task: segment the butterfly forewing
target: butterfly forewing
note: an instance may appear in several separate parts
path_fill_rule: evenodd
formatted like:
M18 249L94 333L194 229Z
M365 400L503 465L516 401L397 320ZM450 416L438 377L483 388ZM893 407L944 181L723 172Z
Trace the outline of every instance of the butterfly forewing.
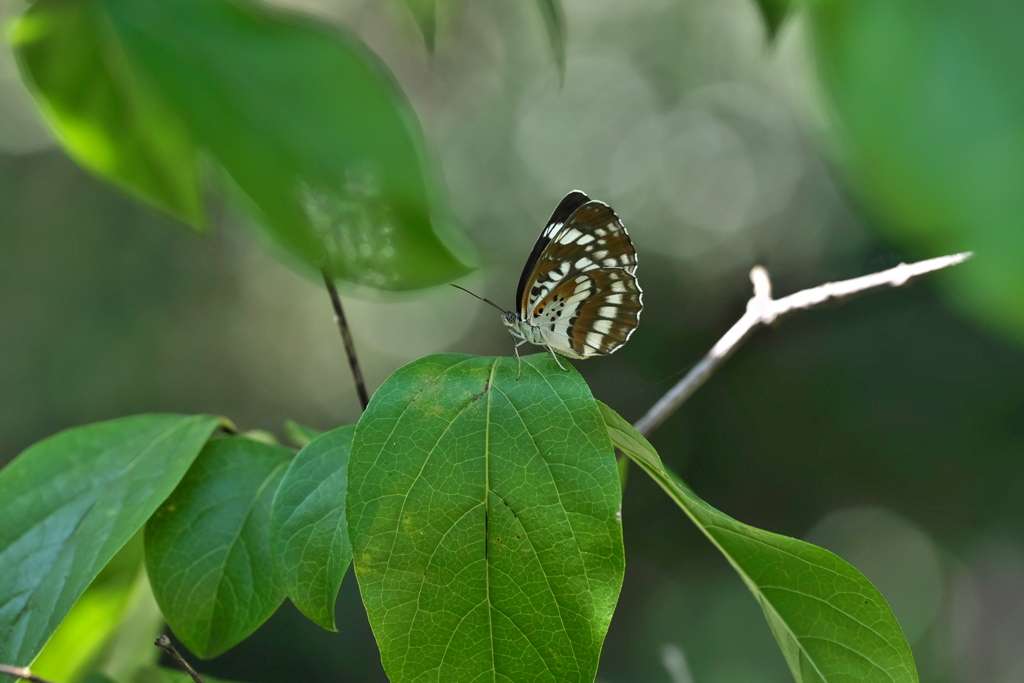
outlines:
M540 329L546 343L556 351L570 357L581 358L612 353L623 345L637 326L642 306L642 293L635 277L637 263L635 251L623 225L609 206L597 201L584 201L556 228L559 211L572 199L577 203L582 193L570 193L559 206L535 247L533 261L520 283L520 315L525 322Z
M525 306L526 285L534 271L539 259L545 248L550 244L552 235L560 230L575 211L581 206L589 201L589 197L581 191L575 190L568 193L560 202L554 211L536 243L525 265L518 284L516 300L520 307L520 313Z

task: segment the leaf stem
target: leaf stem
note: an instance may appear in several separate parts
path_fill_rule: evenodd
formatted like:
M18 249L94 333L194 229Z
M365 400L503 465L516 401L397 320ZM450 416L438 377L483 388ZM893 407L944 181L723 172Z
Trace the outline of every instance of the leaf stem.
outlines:
M770 279L765 268L755 265L750 274L755 293L748 302L746 312L689 372L636 422L635 427L642 435L648 435L703 385L711 376L759 326L772 324L796 312L813 308L828 302L841 303L860 294L885 288L901 286L925 274L961 263L972 256L971 251L908 264L902 264L884 271L843 281L828 283L778 299L772 299Z
M155 640L154 644L162 649L175 663L179 668L188 673L195 683L205 683L202 677L175 648L167 635L161 635Z
M343 342L361 406L364 412L368 405L369 399L365 383L356 353L354 344L343 310L339 294L332 278L326 271L322 271L324 281L330 296L335 314L335 321L338 325Z

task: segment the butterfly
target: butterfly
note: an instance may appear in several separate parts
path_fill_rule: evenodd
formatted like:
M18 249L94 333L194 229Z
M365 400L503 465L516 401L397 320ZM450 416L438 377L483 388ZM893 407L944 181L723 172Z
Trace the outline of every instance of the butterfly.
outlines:
M521 368L518 348L527 342L548 349L561 369L565 370L557 355L578 359L611 354L623 346L637 327L643 306L641 289L636 278L637 260L635 249L620 219L608 205L590 198L583 192L575 190L566 195L557 206L535 245L526 263L517 288L518 311L506 311L484 297L477 297L502 311L502 318L515 342L515 352Z

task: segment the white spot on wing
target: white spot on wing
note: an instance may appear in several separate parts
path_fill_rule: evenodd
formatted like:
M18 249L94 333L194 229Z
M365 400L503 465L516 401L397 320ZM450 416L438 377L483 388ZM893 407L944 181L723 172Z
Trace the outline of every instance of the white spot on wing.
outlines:
M574 228L571 228L557 238L557 242L564 245L570 244L578 240L583 235L580 231Z
M611 330L612 321L603 319L595 321L593 325L593 329L600 333L604 334L608 334Z
M542 237L549 237L555 234L559 230L561 229L564 223L560 222L551 224L542 232Z
M576 241L577 244L581 246L587 245L595 240L594 236L589 234L582 234Z
M577 269L582 269L594 263L587 257L584 257L577 260L573 266Z
M570 309L575 309L580 303L588 298L590 294L590 290L588 289L580 293L576 293L565 301L566 308L566 315L569 314Z
M616 315L616 311L617 309L613 306L603 306L599 308L598 313L601 316L607 318L614 318ZM621 299L621 295L614 295L617 296Z

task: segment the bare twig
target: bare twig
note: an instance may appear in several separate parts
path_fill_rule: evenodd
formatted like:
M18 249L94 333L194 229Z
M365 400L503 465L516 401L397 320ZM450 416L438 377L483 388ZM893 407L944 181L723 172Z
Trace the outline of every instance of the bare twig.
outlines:
M772 324L798 311L806 310L828 302L839 303L860 294L885 288L901 286L924 274L961 263L971 257L970 251L908 264L902 264L884 271L848 280L826 284L799 292L777 300L771 298L771 284L766 270L760 266L753 268L750 275L754 286L754 295L748 303L746 312L695 366L634 425L641 434L648 435L697 390L758 326Z
M342 307L340 298L332 278L327 272L323 270L323 277L330 296L335 314L335 320L338 325L345 348L350 367L356 387L357 392L363 411L368 405L369 399L365 383L357 357L354 344Z
M162 649L167 655L171 657L179 668L188 673L195 683L205 683L202 677L175 648L167 635L161 635L155 640L154 644Z
M0 664L0 675L4 675L34 683L51 683L45 679L34 675L28 667L18 667L4 664Z

